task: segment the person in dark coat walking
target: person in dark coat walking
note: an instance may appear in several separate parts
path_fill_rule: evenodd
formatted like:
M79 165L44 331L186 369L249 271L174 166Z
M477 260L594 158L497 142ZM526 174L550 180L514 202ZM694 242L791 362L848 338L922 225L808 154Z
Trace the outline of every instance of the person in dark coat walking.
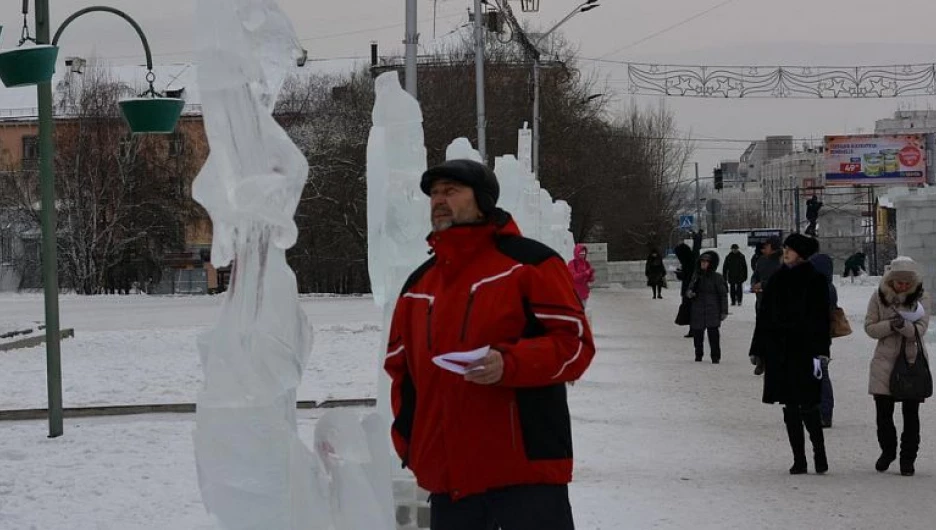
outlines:
M684 298L692 278L695 267L697 256L687 244L681 243L675 247L674 252L679 262L679 265L676 271L676 277L681 283L680 295Z
M748 271L747 262L736 243L731 246L731 252L726 256L723 268L723 274L730 287L731 306L741 306L743 297L743 284L748 280Z
M790 474L803 474L807 472L804 425L813 444L815 471L820 474L829 471L819 408L822 375L820 357L828 357L831 340L830 331L829 293L826 279L807 259L818 251L819 244L816 240L800 234L791 234L784 243L784 266L773 275L766 287L757 316L750 355L763 359L765 371L762 402L770 404L779 403L784 405L784 420L794 459Z
M667 272L661 255L657 250L653 250L649 255L646 262L645 270L645 274L647 278L647 285L651 287L653 291L653 299L662 299L662 290L666 285L666 278Z
M832 426L834 403L834 397L829 368L831 356L827 357L820 357L822 372L820 403L820 411L823 427L828 428ZM833 260L829 255L816 253L809 260L813 265L827 280L830 305L830 315L838 306L838 298L837 291L833 283Z
M703 357L704 335L708 333L711 359L713 364L718 364L721 358L720 337L720 324L728 315L728 293L724 278L716 272L719 261L718 253L707 251L700 256L698 266L694 277L687 293L687 298L691 300L690 317L690 329L693 335L695 351L695 362L701 362Z
M756 295L755 309L759 310L762 294L772 275L782 266L782 251L779 237L771 237L762 246L761 251L762 257L757 261L757 265L751 278L751 290Z
M690 306L690 302L686 297L689 286L692 280L698 256L698 249L694 250L683 242L675 247L674 252L679 261L679 265L675 273L677 278L681 283L680 292L681 302L678 314L676 319L679 325L688 325L680 321L685 316L688 322L688 311ZM685 338L693 338L691 330L685 336Z

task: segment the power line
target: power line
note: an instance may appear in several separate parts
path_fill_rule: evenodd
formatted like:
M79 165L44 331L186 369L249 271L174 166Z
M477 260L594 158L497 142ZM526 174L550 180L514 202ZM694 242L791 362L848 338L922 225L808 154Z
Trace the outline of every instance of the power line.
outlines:
M712 12L736 1L737 0L725 0L720 3L658 31L631 43L610 52L603 54L598 58L601 59L618 53L636 46L700 18Z
M379 31L401 27L405 25L405 22L341 32L310 37L299 38L299 42L310 42L366 33L374 31ZM175 52L152 53L154 57L176 56L183 55L193 55L197 50L182 50ZM137 58L140 54L132 55L102 56L101 59L118 59ZM460 9L459 12L439 17L438 20L448 20L463 16L465 15ZM419 21L425 23L432 22L432 18ZM341 58L328 58L324 60L335 59L343 59ZM308 61L315 61L311 57Z

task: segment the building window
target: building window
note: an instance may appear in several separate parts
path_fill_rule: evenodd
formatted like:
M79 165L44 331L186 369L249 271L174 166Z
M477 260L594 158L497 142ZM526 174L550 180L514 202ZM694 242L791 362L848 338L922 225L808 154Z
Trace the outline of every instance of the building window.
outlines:
M22 136L22 147L23 155L22 157L24 161L37 161L39 158L39 148L38 137L34 135Z

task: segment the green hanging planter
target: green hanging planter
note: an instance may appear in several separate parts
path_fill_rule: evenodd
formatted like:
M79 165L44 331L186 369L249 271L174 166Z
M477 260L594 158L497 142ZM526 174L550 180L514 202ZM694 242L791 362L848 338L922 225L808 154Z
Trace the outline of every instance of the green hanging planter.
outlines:
M44 82L51 81L54 73L59 47L48 45L37 46L23 47L11 50L0 52L0 79L7 88L22 86L34 85Z
M132 133L167 134L173 133L180 116L184 107L184 100L176 98L162 98L141 97L121 100L119 104Z

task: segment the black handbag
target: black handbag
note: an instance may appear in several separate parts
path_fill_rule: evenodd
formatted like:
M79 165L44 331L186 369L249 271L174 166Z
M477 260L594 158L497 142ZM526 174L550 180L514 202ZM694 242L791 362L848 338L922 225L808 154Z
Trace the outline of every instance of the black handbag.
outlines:
M915 329L917 348L918 348L916 362L909 364L906 353L907 339L903 337L900 351L891 374L889 388L891 396L898 401L923 401L933 395L933 379L925 353L923 344L918 330Z
M678 309L677 315L675 320L675 324L679 326L685 326L690 325L691 319L691 314L690 310L691 306L691 300L683 298Z

